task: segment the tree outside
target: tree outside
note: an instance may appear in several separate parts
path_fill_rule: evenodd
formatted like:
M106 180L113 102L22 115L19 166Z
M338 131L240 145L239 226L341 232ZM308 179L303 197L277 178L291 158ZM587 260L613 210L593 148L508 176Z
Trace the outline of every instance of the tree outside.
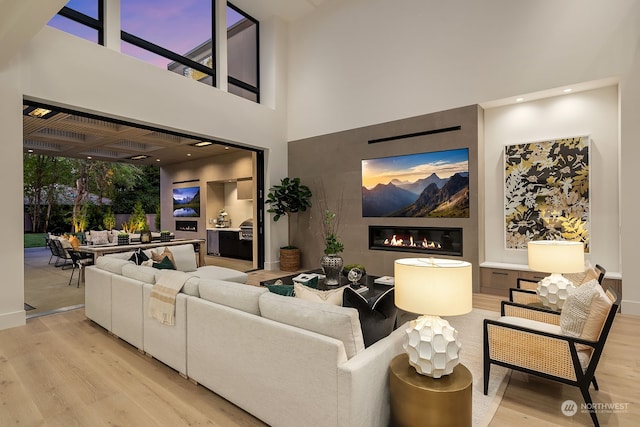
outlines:
M135 208L143 212L155 212L160 200L159 168L145 165L141 166L127 164L47 156L38 154L24 154L24 181L25 213L29 218L33 232L41 233L46 232L79 232L91 229L103 229L105 214L132 214Z

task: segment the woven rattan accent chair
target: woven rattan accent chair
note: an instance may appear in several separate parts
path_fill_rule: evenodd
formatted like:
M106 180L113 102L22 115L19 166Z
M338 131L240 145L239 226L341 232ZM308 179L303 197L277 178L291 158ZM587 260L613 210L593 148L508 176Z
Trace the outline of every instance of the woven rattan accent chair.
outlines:
M590 413L594 426L600 426L589 391L590 383L598 390L595 372L620 302L620 297L610 287L605 293L599 285L598 302L594 296L583 332L579 337L571 337L563 333L560 325L561 313L552 310L503 301L501 309L502 317L497 320L484 319L484 394L487 394L490 370L492 364L498 365L574 386L579 388Z
M509 301L526 305L531 304L540 303L540 299L537 294L537 289L538 281L524 278L517 278L517 288L509 288ZM587 281L595 276L601 285L606 273L606 269L597 263L591 272L589 272L579 279L582 282L586 280Z

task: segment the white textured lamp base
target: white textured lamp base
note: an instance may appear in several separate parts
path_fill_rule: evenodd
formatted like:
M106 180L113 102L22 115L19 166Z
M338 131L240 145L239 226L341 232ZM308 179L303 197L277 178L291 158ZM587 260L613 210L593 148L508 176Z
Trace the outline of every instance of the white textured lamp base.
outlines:
M458 332L445 320L437 316L431 316L425 315L411 321L406 331L407 335L403 347L409 358L409 364L416 369L417 373L431 377L436 378L451 374L454 368L459 362L458 354L461 346L458 340Z
M569 292L568 288L576 289L571 282L558 273L554 273L541 280L538 284L537 290L541 303L545 306L555 310L561 310Z

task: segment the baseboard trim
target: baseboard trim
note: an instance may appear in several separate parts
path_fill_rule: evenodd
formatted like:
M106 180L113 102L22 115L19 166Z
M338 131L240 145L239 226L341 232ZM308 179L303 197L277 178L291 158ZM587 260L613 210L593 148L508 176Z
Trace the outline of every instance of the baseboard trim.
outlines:
M20 326L24 326L26 323L26 313L24 309L13 312L9 313L4 313L0 314L0 330L7 329Z
M621 303L621 313L624 314L632 315L636 316L640 316L640 302L635 301L625 300L623 299Z

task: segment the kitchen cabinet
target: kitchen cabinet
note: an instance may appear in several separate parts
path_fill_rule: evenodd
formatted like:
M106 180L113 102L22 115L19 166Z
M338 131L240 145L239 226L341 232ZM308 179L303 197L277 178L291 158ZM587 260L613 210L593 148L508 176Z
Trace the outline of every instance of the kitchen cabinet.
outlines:
M252 260L253 248L251 240L240 240L240 231L237 229L230 230L220 229L216 231L218 235L218 247L220 256L224 257L247 260Z

